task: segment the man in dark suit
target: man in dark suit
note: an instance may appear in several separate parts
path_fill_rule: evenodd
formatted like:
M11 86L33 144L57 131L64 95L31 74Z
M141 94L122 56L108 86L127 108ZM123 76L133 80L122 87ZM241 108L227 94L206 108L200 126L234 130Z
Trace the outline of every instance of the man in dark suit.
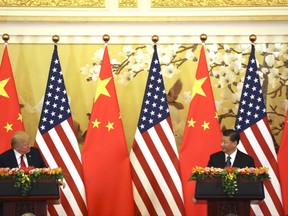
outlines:
M23 163L22 161L22 166L28 167L28 166L37 168L41 168L46 167L46 165L38 148L33 147L32 148L30 143L31 141L30 135L23 131L18 131L13 134L13 135L11 139L11 149L8 150L4 152L0 155L0 167L8 167L10 168L21 167L21 160L25 161ZM23 159L20 158L22 157Z
M36 147L31 147L31 139L28 133L27 133L23 131L18 131L13 134L13 135L11 139L11 149L8 150L0 154L0 167L8 168L6 167L13 168L29 167L41 168L46 167L46 165L39 150L40 149L34 148ZM3 214L3 206L1 202L0 204L0 216L4 215Z
M210 167L214 166L212 167L223 168L229 166L241 168L248 167L255 167L254 159L250 156L242 152L238 149L237 148L238 142L239 144L240 137L239 133L232 129L228 129L224 131L223 130L221 145L222 151L217 152L211 155L207 166Z

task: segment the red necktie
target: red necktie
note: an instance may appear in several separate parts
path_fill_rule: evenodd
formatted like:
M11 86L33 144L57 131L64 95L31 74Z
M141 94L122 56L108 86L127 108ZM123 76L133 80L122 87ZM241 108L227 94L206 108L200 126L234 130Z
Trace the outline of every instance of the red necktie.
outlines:
M23 159L24 155L21 155L20 168L25 168L26 166L25 162L24 161L24 157Z

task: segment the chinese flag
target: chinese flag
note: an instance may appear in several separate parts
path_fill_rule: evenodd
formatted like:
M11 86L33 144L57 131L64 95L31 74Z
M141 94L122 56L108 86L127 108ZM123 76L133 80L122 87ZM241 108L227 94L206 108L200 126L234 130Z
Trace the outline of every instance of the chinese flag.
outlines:
M195 185L195 181L188 181L194 166L200 166L205 167L207 166L210 154L220 150L221 136L221 132L217 114L209 75L206 61L204 45L202 45L198 66L192 92L192 97L187 118L185 130L179 155L180 163L181 178L182 182L186 215L206 215L207 209L206 204L196 204L192 202L194 197Z
M13 133L19 130L24 130L24 126L22 121L22 117L15 84L11 65L8 52L7 44L5 44L4 50L2 58L2 62L0 68L0 135L1 139L0 148L0 154L6 150L11 149L10 140Z
M82 161L88 209L88 215L109 215L122 216L133 215L134 209L131 172L129 156L118 103L114 81L111 68L107 45L105 47L101 70L97 82L95 99L91 114L90 120L82 153Z
M284 209L285 216L286 215L288 215L288 112L287 110L284 128L282 135L280 146L278 154L278 165L280 177L281 190L282 194L282 198Z

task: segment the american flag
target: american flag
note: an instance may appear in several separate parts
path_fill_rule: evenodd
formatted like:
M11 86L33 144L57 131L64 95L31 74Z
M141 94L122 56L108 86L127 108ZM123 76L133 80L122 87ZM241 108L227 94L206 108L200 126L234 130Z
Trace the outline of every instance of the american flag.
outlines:
M265 194L264 202L259 205L250 205L256 215L282 215L282 210L281 191L280 187L276 152L274 146L272 136L270 129L260 82L259 76L257 72L257 62L255 56L255 48L252 43L251 51L243 87L237 118L234 129L240 133L240 141L238 148L252 156L254 159L257 167L261 166L268 167L271 181L264 182Z
M65 188L61 187L60 189L61 205L49 205L48 210L50 215L87 215L85 191L83 180L80 150L79 149L77 140L74 131L72 118L63 76L57 50L57 45L54 45L54 50L51 63L42 111L36 137L36 145L40 148L48 166L53 168L57 167L61 167L65 176L64 182L67 186Z
M170 116L159 60L157 52L157 46L154 44L154 52L148 77L140 115L133 145L130 154L130 159L132 167L132 171L133 191L135 207L135 215L184 215L182 188L179 171L179 161L177 148L172 129Z

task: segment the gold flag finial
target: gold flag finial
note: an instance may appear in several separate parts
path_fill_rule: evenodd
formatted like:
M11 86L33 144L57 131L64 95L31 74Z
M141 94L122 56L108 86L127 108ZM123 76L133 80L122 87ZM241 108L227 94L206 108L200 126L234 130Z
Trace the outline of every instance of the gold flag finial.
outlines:
M155 43L157 43L159 40L159 36L157 35L153 35L152 37L152 41Z
M103 41L106 43L108 43L110 39L110 36L108 34L104 34L102 37Z
M251 34L249 37L249 38L251 42L252 43L253 43L257 40L257 36L255 34Z
M205 43L207 39L207 35L205 34L201 34L200 36L200 40L203 42L201 43Z
M53 37L52 35L52 41L56 44L59 42L60 38L58 35L54 35Z
M10 38L9 34L5 33L2 35L2 39L3 39L5 43L9 43L8 42Z

